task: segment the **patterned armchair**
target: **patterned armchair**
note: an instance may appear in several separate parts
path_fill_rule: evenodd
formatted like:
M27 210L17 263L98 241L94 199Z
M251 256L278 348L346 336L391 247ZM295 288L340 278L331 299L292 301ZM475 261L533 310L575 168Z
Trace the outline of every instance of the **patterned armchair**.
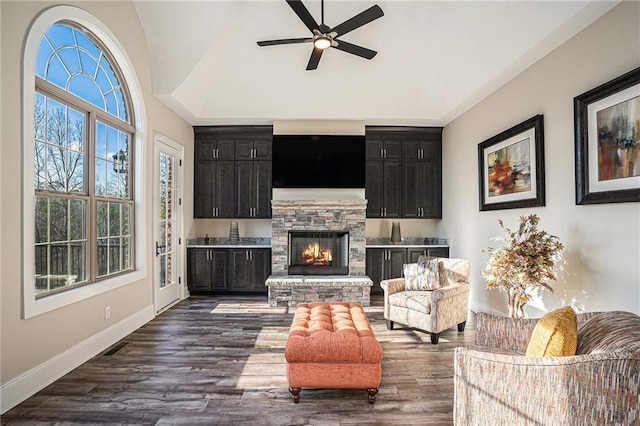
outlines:
M380 285L384 292L384 316L387 321L387 328L391 330L396 322L431 333L431 343L438 344L440 332L457 325L460 332L464 331L468 310L470 284L471 264L469 260L448 258L438 258L438 265L440 288L433 290L405 290L405 278L399 278L380 281Z
M578 314L578 339L576 356L559 357L525 357L525 352L537 319L515 319L478 313L476 346L455 349L455 388L454 419L455 425L635 425L640 424L640 316L631 313L616 311L612 312Z

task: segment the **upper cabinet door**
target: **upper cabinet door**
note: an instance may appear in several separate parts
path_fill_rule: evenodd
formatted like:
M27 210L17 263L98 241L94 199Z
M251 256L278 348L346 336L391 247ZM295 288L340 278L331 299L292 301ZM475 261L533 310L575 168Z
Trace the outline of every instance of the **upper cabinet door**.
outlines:
M401 160L402 152L402 141L398 140L377 138L375 136L371 138L367 137L366 144L366 160Z
M254 159L259 160L271 160L272 156L272 140L254 140Z
M253 160L253 141L249 140L237 140L235 144L235 156L237 160Z

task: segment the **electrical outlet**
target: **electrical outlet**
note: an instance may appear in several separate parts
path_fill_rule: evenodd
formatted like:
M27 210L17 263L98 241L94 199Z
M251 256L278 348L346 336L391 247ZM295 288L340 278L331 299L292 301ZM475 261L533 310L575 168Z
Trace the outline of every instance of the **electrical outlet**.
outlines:
M104 312L104 319L107 320L110 318L110 306L106 306Z

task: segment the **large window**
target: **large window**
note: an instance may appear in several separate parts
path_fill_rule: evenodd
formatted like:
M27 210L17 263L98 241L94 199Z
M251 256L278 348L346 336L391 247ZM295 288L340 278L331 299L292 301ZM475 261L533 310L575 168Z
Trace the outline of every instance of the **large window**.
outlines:
M86 29L74 23L62 21L50 26L41 39L35 61L35 73L33 161L34 216L35 294L38 298L129 272L134 270L134 197L132 184L134 127L130 98L121 73L107 49Z

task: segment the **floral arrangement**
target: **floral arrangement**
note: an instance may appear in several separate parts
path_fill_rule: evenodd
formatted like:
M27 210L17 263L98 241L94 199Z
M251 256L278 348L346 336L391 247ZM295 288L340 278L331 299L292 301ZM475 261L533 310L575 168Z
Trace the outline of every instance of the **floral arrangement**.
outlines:
M496 241L502 241L505 245L499 248L489 247L482 251L491 253L487 264L482 273L486 281L485 288L490 289L498 289L508 294L509 312L509 317L524 317L524 305L529 301L532 291L537 288L547 289L553 293L553 288L547 283L556 279L555 267L561 257L561 251L565 248L557 237L538 229L539 217L535 214L520 217L520 224L517 230L513 231L506 227L501 220L497 221L506 234L492 239Z

